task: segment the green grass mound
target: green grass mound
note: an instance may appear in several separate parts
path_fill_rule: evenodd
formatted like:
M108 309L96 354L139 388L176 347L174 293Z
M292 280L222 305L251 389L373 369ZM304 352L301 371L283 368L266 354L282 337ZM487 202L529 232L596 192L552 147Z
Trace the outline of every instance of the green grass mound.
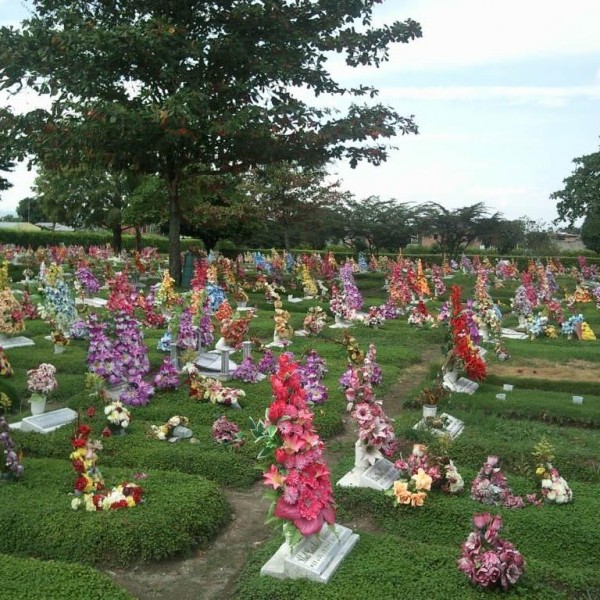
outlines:
M148 470L148 477L138 482L144 489L144 502L139 506L129 509L91 513L81 509L74 511L71 507L73 477L69 462L50 459L25 459L25 478L20 482L3 484L0 511L0 551L22 556L80 562L95 565L125 565L137 562L157 561L187 551L214 538L228 520L230 512L226 499L215 484L201 477L174 472ZM133 471L121 469L104 469L103 475L108 485L115 485L124 480L132 481Z
M2 554L0 558L0 579L2 583L2 597L12 600L76 600L84 598L106 598L112 600L130 600L132 596L111 582L109 578L86 566L56 561L45 561L29 558L23 558Z

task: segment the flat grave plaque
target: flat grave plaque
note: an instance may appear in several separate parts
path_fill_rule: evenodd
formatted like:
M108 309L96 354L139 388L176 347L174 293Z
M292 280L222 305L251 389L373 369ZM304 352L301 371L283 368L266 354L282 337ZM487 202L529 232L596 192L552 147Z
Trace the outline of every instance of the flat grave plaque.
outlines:
M384 491L392 487L393 483L399 478L399 472L389 460L381 458L365 471L361 474L360 481L361 487L366 487L380 491Z
M517 331L513 329L503 328L501 330L501 337L511 339L522 340L526 340L530 337L525 333Z
M23 336L17 336L19 337L7 338L0 340L0 345L3 349L7 349L21 347L30 346L34 346L35 342L31 339Z
M421 430L425 429L437 436L448 435L453 439L457 438L464 430L464 422L446 413L442 413L440 417L444 422L444 427L441 429L429 426L425 418L422 419L412 428L416 430Z
M72 422L77 418L77 412L69 408L64 408L39 415L24 418L21 423L21 431L29 432L30 431L41 433L49 433L62 426Z

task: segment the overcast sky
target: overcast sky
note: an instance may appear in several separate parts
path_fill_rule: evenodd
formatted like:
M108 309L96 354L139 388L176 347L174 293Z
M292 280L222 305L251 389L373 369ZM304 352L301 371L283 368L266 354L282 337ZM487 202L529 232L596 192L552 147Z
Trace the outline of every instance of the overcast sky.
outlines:
M527 216L547 223L556 217L555 203L548 197L573 170L572 158L598 151L600 87L600 0L385 0L376 10L376 24L411 18L423 25L423 39L393 47L390 62L377 69L347 69L336 61L330 69L343 84L375 85L380 91L379 100L405 115L414 115L420 130L420 135L397 138L388 162L380 167L336 165L333 170L342 181L344 187L360 198L372 195L419 203L432 200L452 209L482 201L508 218ZM0 212L13 212L19 200L28 194L31 175L22 167L10 178L16 186L1 195ZM0 0L0 24L16 24L28 14L20 0Z

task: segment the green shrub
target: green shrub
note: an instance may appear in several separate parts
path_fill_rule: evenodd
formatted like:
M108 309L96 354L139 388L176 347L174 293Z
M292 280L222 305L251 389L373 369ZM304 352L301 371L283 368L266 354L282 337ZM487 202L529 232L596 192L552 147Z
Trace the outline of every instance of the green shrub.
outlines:
M145 562L164 559L190 550L213 539L228 520L230 511L226 500L216 485L201 477L149 469L147 478L140 482L145 491L143 504L134 508L115 511L89 513L82 509L73 512L70 505L74 475L68 460L38 459L25 458L24 462L25 474L21 482L5 484L2 489L3 501L0 505L0 552L39 558L81 562L87 564L125 565L140 561ZM103 474L107 485L132 480L133 471L120 469L104 469Z

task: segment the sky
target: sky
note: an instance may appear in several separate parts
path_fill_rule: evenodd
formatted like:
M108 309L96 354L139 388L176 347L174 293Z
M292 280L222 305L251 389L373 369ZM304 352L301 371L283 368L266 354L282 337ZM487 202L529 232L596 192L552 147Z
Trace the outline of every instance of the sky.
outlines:
M370 196L415 203L434 201L450 209L484 202L492 212L498 211L507 219L526 217L548 224L557 217L556 204L549 196L573 170L572 159L599 150L600 58L600 2L596 0L417 0L385 0L375 8L374 24L380 25L410 18L422 24L423 38L391 47L390 60L379 68L348 69L338 57L331 61L330 69L335 79L346 85L372 85L379 90L378 101L394 108L402 115L414 115L420 135L396 137L387 162L377 167L361 163L355 170L342 163L331 166L332 176L359 199ZM13 212L20 199L28 195L33 176L22 165L9 177L15 186L1 195L0 213ZM0 0L0 25L17 24L28 14L20 0ZM331 100L331 106L344 107L339 98Z

